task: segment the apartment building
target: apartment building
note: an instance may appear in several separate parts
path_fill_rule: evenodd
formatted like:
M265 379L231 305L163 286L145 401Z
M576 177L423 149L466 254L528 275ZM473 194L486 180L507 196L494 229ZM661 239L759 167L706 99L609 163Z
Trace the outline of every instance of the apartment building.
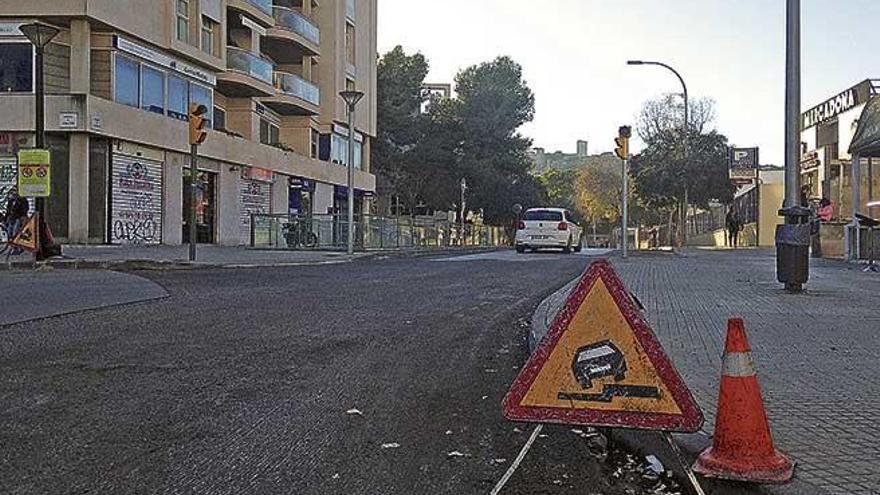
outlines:
M62 30L45 51L47 144L52 153L52 196L48 201L46 217L55 234L64 242L122 244L179 244L189 239L185 215L189 208L189 158L187 111L192 102L206 105L211 128L196 170L198 242L235 245L248 243L252 214L298 214L344 212L347 207L347 166L350 159L355 167L354 189L357 211L365 211L375 191L375 178L370 172L370 145L376 133L376 0L11 0L0 0L0 189L9 187L15 177L15 152L34 145L34 50L18 29L24 23L40 20ZM338 93L351 88L367 94L357 107L354 156L348 157L347 108Z

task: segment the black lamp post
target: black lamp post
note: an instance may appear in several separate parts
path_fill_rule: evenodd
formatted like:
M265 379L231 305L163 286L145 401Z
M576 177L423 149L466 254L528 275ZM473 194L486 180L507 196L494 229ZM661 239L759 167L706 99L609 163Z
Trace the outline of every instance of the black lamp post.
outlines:
M36 149L45 149L45 98L44 75L44 51L49 42L59 34L60 30L53 26L39 22L28 23L19 28L35 47L35 119ZM45 220L45 198L37 198L36 207L39 214L41 225Z
M366 95L359 91L348 90L340 92L340 96L346 102L348 117L348 166L347 185L348 189L347 220L348 227L347 250L348 255L353 255L354 251L354 237L355 233L354 222L354 155L355 111L357 103Z

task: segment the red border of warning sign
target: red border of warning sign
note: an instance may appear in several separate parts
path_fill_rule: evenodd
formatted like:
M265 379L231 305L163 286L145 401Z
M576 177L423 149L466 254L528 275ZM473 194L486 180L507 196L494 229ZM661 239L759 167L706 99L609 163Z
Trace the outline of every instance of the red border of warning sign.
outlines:
M697 432L703 424L703 416L691 393L670 361L644 317L635 305L628 291L608 260L602 259L593 263L586 271L555 319L552 326L515 381L503 402L503 415L510 420L517 421L657 430L679 432ZM665 383L682 414L678 415L648 412L621 412L597 410L520 406L522 401L595 283L601 277L662 381Z

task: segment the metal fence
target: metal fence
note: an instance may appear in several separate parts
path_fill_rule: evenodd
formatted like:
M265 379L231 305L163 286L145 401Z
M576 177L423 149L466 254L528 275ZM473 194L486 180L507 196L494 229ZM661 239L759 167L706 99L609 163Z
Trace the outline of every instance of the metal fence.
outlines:
M415 217L383 217L366 215L355 217L354 230L354 245L357 250L373 250L409 248L485 247L500 246L510 244L504 227L465 224L463 230L461 225L444 220ZM296 250L331 250L346 249L348 240L348 223L346 215L315 215L309 216L287 215L252 215L250 245L256 248Z

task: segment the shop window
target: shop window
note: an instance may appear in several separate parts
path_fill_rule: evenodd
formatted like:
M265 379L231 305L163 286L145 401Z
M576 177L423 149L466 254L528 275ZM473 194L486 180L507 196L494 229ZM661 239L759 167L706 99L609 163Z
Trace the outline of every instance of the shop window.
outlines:
M142 79L143 91L141 107L145 110L164 115L165 111L165 73L159 70L154 69L145 65L142 68Z
M189 93L187 81L175 76L169 76L168 81L168 115L181 120L188 120L188 115Z
M135 107L139 107L140 81L140 66L137 62L117 54L115 66L115 101L127 105Z
M214 128L218 130L226 130L226 111L219 107L215 106L214 109Z
M213 117L213 103L211 90L206 87L194 83L189 85L191 89L190 100L191 104L197 104L204 105L208 111L207 118L207 127L212 129Z
M176 19L177 39L182 42L187 43L189 42L189 0L176 0L177 5L176 14Z
M34 58L32 45L29 43L4 43L0 45L0 91L5 92L31 92L33 89L33 66Z

